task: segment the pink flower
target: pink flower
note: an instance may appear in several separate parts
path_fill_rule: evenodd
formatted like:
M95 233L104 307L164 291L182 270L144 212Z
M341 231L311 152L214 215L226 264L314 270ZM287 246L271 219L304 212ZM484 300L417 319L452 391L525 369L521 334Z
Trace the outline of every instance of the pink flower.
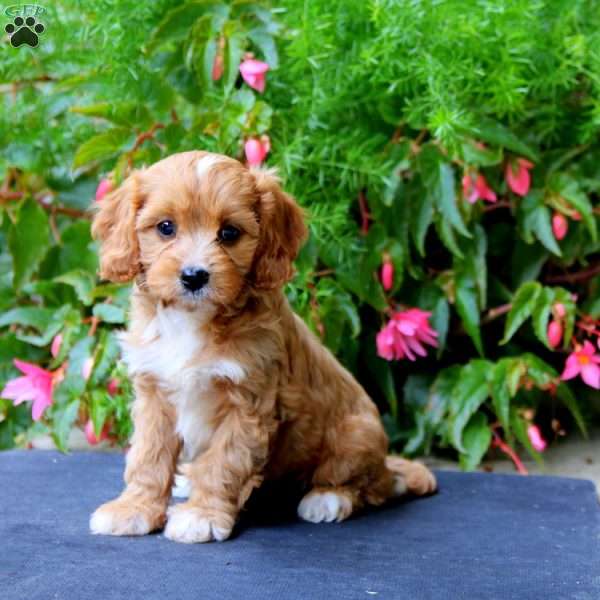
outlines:
M488 185L483 175L479 174L475 177L468 173L463 176L462 182L463 190L463 194L467 201L472 204L480 198L489 202L496 202L497 198L495 193Z
M526 196L530 188L530 184L531 180L529 170L535 166L524 158L520 158L516 161L516 165L509 161L506 166L505 177L508 185L514 193L520 196Z
M600 355L595 354L595 349L592 343L587 339L582 346L577 345L574 352L569 355L566 361L565 368L561 376L561 380L568 380L580 375L583 381L588 385L596 389L600 389Z
M250 87L261 93L264 91L266 82L266 73L269 69L269 65L267 63L250 58L246 58L240 65L239 69L243 79Z
M52 396L53 381L57 372L50 372L34 364L15 359L13 364L25 375L8 381L6 385L0 394L1 397L12 400L15 406L25 401L33 401L32 408L32 417L34 421L38 421L41 417L47 407L51 405L53 401Z
M258 166L263 162L270 150L270 140L267 135L263 135L260 139L254 138L249 138L245 143L244 148L247 161L249 166Z
M119 391L119 383L118 379L114 378L110 379L107 385L107 391L110 396L115 396Z
M549 344L551 348L556 348L560 343L562 339L563 335L563 327L560 321L552 320L548 326L547 333Z
M538 426L532 424L527 427L527 433L530 441L534 449L539 452L543 452L547 446L547 441L543 438Z
M90 418L86 424L84 430L87 440L90 445L95 445L104 440L108 438L109 424L106 422L99 436L96 436L94 429L93 423Z
M381 280L384 290L389 291L393 287L394 269L393 263L387 258L385 258L381 270Z
M95 197L96 202L100 202L103 198L108 192L112 191L113 187L112 181L109 179L102 179L99 184L96 190Z
M429 322L430 312L423 311L417 308L395 313L390 320L377 335L376 339L377 351L379 356L387 360L407 358L412 361L416 360L416 355L423 357L427 355L423 343L437 348L437 332L431 328Z
M560 213L555 213L552 218L552 228L555 238L560 242L567 234L569 226L566 217Z
M51 351L51 355L55 358L59 353L63 338L62 334L57 334L53 339L50 350Z

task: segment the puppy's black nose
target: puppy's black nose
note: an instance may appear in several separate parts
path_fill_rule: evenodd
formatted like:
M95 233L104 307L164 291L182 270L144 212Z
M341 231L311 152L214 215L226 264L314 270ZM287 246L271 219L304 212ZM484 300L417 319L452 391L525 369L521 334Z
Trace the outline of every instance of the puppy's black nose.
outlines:
M205 270L201 268L189 267L185 267L181 272L180 278L184 288L192 292L200 290L209 280L209 273Z

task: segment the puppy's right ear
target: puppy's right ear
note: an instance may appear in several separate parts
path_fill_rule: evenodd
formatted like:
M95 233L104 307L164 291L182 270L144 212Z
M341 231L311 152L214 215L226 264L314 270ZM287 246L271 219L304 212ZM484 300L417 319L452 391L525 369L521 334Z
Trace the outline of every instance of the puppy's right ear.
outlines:
M136 215L143 202L140 190L140 172L134 172L120 187L103 197L99 203L97 211L92 224L92 236L101 242L100 259L100 277L115 282L123 282L132 280L139 271L139 246L135 226Z

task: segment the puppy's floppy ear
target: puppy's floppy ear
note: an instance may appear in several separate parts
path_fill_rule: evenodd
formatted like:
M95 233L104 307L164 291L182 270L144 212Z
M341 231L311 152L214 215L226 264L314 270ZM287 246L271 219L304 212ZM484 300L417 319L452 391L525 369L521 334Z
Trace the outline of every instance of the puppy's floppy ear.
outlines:
M101 242L100 261L100 274L102 278L116 282L122 282L132 280L137 274L139 270L139 246L135 228L135 221L137 213L143 202L139 187L140 172L134 172L120 187L106 195L99 203L98 209L92 224L92 236Z
M256 169L251 169L255 182L256 189L259 196L258 211L260 226L260 238L255 257L253 270L254 280L254 286L258 289L276 289L288 281L293 276L293 268L292 263L295 259L303 242L307 236L307 229L304 223L303 211L291 196L282 191L279 185L279 180L272 171L267 171Z

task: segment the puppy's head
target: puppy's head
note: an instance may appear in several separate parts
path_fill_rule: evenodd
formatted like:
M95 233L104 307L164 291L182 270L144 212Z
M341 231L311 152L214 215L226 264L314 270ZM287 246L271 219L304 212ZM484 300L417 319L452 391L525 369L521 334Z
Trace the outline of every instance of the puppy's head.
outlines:
M135 172L117 189L103 199L94 220L92 230L94 237L101 241L101 276L112 281L127 281L138 277L141 290L166 303L179 303L192 307L201 304L230 305L245 288L257 291L280 288L292 275L292 263L306 234L302 212L293 199L282 191L275 176L270 172L247 169L237 161L221 155L198 152L186 152L169 157L142 171Z

